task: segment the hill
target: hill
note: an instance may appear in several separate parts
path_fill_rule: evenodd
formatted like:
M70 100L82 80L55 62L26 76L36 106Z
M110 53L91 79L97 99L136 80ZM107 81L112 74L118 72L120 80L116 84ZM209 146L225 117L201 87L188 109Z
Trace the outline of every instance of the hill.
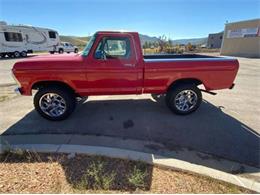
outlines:
M207 43L207 37L203 37L205 38L198 38L184 39L180 39L172 40L173 44L182 44L187 45L189 43L194 44L192 45L205 44ZM156 42L160 39L156 37L147 36L149 35L144 35L140 34L141 43L143 46L146 41L149 42Z
M139 34L140 40L141 40L141 44L144 45L145 42L157 42L159 39L156 37L152 37L147 35Z
M80 47L84 47L90 38L91 37L83 37L71 36L67 36L61 35L60 38L61 41L64 42L69 42ZM186 44L190 43L194 45L201 44L206 44L207 42L207 37L203 38L198 38L186 39L182 39L172 40L173 44L183 44L188 45ZM146 35L141 34L139 35L140 37L141 43L143 46L145 42L156 42L160 39L159 38Z
M189 43L193 44L191 45L205 44L207 43L207 39L206 37L204 38L197 38L187 39L183 39L173 40L173 44L183 44L187 45Z
M90 37L82 37L72 36L68 36L60 35L60 38L61 42L69 42L73 44L74 45L78 46L82 46L84 47L88 41Z

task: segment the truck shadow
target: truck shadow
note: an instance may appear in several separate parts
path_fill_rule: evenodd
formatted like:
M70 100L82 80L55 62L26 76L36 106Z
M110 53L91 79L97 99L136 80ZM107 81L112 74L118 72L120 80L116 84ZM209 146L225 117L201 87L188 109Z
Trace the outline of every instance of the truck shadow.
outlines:
M58 122L51 122L42 118L33 110L6 130L2 135L33 134L74 134L116 137L122 140L138 140L147 142L152 144L147 144L143 147L133 145L121 144L121 148L153 153L183 160L188 162L195 163L223 171L235 173L242 173L246 172L243 166L234 168L232 164L227 166L223 165L223 159L227 159L256 167L260 167L260 142L259 135L252 129L221 110L225 108L219 108L206 101L203 102L200 108L195 113L185 116L180 116L172 114L166 107L163 100L162 102L160 98L156 100L150 99L100 100L89 100L78 105L77 108L71 117L64 121ZM117 147L116 143L110 143L104 146ZM196 155L192 157L189 153L194 151ZM103 143L97 143L103 146Z

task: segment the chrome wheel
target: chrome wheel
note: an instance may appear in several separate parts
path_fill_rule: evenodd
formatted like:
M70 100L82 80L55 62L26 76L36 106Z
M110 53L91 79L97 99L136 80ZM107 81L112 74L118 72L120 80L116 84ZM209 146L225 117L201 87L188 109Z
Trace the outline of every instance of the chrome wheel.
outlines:
M186 112L192 109L196 106L198 99L197 94L192 90L184 90L180 92L176 95L174 102L175 100L175 104L176 108L180 111L184 111Z
M54 117L58 117L65 113L66 109L66 103L64 99L64 98L59 95L55 93L46 93L40 98L39 103L40 108L42 111L43 112L49 116Z

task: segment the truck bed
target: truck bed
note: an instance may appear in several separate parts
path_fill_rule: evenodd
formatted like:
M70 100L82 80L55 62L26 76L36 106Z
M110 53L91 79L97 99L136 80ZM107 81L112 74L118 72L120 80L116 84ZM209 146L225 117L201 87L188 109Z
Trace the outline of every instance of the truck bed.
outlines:
M144 55L143 58L145 62L152 62L169 61L225 61L234 60L233 58L227 57L211 56L195 54L157 54L153 55Z
M193 54L156 54L152 55L144 55L144 59L177 59L184 58L182 59L198 58L220 58L222 57L209 56L205 55Z
M167 86L174 81L179 79L186 78L195 79L200 81L204 86L206 90L213 90L229 88L231 87L235 78L238 68L238 62L236 59L227 57L219 57L203 55L193 54L173 54L169 55L165 54L161 54L157 55L145 55L144 58L145 66L144 79L145 87L145 91L152 91L153 93L158 92L162 90L161 86ZM160 77L160 86L154 86L154 80L158 80Z

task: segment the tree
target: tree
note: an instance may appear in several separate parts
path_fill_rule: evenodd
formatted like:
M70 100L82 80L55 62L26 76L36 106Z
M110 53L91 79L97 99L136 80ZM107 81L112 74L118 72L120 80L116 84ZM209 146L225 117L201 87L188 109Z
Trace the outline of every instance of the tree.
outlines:
M168 39L167 46L171 48L173 47L173 43L172 43L171 39Z
M167 44L167 37L164 35L160 36L159 37L158 43L159 45L159 51L160 53L164 51L165 51Z
M192 51L193 49L193 45L190 43L188 43L187 48L188 51Z
M148 42L146 40L143 46L143 49L147 49L149 46Z

